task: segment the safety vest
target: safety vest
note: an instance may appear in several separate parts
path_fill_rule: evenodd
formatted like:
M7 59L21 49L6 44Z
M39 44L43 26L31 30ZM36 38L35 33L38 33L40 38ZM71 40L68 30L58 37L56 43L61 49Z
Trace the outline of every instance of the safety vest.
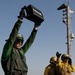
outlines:
M58 75L58 69L57 65L51 64L49 65L45 68L44 75Z
M6 74L7 75L15 75L15 72L17 74L16 75L19 75L17 73L19 73L19 71L22 75L25 75L25 71L26 73L28 70L28 66L27 68L26 60L25 56L24 56L22 51L20 50L16 50L18 49L13 48L11 56L7 61L3 61L2 64L3 62L3 66L2 66ZM24 74L23 74L23 73L24 73Z
M62 67L60 71L60 75L71 75L70 66L71 65L66 65L62 63ZM59 67L59 69L60 69L60 68Z

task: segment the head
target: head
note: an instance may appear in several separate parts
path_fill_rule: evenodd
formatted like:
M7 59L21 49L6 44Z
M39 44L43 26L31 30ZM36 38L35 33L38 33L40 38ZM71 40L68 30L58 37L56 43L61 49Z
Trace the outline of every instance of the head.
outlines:
M56 56L53 56L52 58L51 56L50 63L53 63L57 61L57 57Z
M69 56L68 54L64 54L61 56L61 60L64 62L68 62Z
M24 39L22 34L18 33L15 41L14 46L16 48L20 48L22 46Z

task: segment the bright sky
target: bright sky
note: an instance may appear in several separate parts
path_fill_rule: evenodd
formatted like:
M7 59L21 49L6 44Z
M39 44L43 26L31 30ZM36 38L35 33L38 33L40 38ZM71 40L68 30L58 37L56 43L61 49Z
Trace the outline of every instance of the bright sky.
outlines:
M49 64L49 61L52 56L55 56L56 52L58 51L63 54L63 53L67 53L67 46L66 44L67 40L66 36L67 32L66 33L67 29L66 26L62 21L62 16L63 18L62 14L63 14L62 10L60 11L57 10L58 7L65 2L67 2L67 0L37 0L39 1L35 0L7 0L9 1L5 0L1 0L0 3L0 42L1 40L0 45L0 56L1 56L4 44L5 44L5 40L8 39L9 35L10 34L12 29L14 25L17 20L17 16L18 16L21 9L24 5L29 6L27 5L31 4L41 10L44 16L45 21L43 22L39 28L37 35L33 44L29 50L26 54L25 56L26 56L28 67L29 68L28 75L43 75L45 67ZM20 29L19 33L21 33L24 35L25 41L28 38L33 28L34 24L34 23L26 19L23 19L23 23ZM71 15L72 19L71 20L71 32L75 34L75 13L74 13L72 14ZM75 67L75 59L74 61L75 54L74 56L75 52L75 45L74 47L75 43L75 40L73 40L72 45L72 52L71 50L73 64ZM74 10L75 10L75 0L70 0L70 8ZM3 75L4 75L4 73L0 64L0 74ZM74 75L75 73L73 74Z

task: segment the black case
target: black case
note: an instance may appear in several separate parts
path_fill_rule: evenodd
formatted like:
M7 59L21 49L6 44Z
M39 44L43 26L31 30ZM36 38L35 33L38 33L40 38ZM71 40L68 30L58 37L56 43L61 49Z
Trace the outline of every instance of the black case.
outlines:
M34 22L41 23L45 20L44 19L42 12L38 9L32 5L31 4L27 6L26 9L27 15L26 17L29 21L30 20Z

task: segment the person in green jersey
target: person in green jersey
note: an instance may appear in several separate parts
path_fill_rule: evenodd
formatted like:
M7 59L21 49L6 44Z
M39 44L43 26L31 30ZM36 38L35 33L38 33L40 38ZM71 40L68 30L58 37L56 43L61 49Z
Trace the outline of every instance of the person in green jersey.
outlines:
M25 17L25 13L24 10L21 10L19 15L18 18L18 19L15 24L9 37L7 41L6 39L6 42L3 48L3 50L1 58L1 63L3 70L5 74L6 75L27 75L28 69L26 62L26 60L25 55L28 50L31 46L34 41L35 38L38 30L38 26L41 24L37 23L34 23L34 27L32 31L30 36L25 43L26 44L23 44L24 40L24 38L22 34L18 33L19 30L23 22L23 18Z

